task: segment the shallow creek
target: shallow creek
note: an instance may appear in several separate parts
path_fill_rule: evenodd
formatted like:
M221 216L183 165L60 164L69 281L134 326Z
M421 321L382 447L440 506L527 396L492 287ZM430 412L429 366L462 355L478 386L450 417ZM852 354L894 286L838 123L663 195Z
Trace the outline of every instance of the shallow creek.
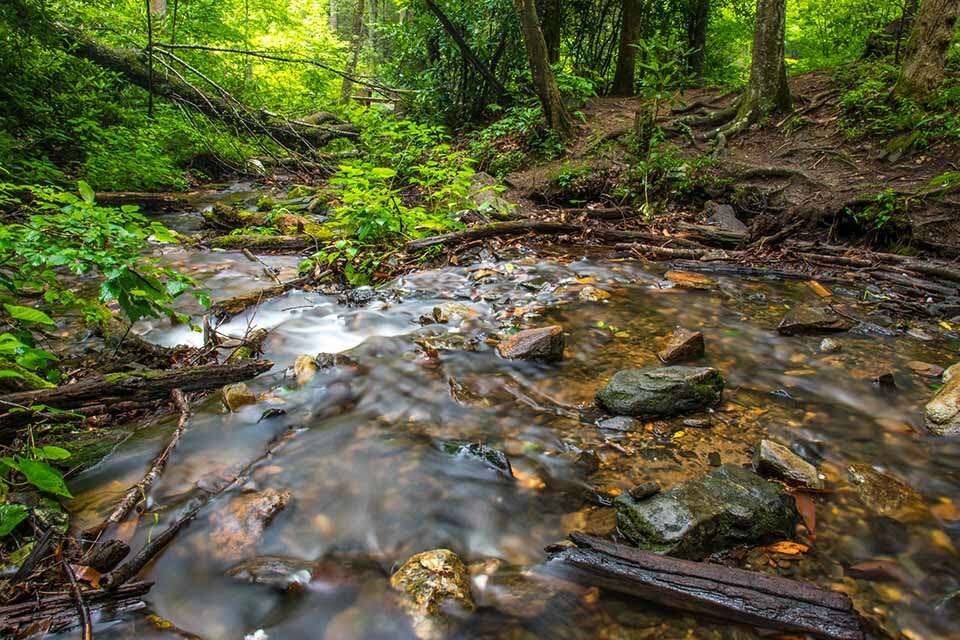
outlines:
M220 517L239 492L222 496L206 507L145 573L155 584L147 599L154 614L206 639L238 639L261 628L270 638L407 638L402 616L387 608L389 572L417 552L443 547L456 551L469 566L497 558L515 570L504 591L478 598L482 608L462 621L456 634L465 638L611 638L754 637L750 629L738 629L594 591L563 591L533 606L543 592L522 569L544 561L543 547L577 529L608 535L615 527L613 512L603 501L644 481L657 480L664 488L710 471L712 462L747 463L760 438L777 439L819 466L828 490L812 497L816 510L815 537L801 526L799 538L810 550L793 556L758 548L735 553L737 565L793 577L850 593L861 610L906 638L957 637L959 602L944 598L960 589L960 439L935 439L922 428L922 409L939 381L916 374L908 363L920 361L946 367L955 361L958 341L936 325L905 331L857 304L855 293L834 289L833 303L869 324L837 337L844 349L830 355L818 352L819 337L781 337L773 330L788 306L821 300L806 283L711 276L704 290L673 286L660 267L605 256L575 257L543 249L499 258L486 254L478 264L415 273L391 283L364 304L349 304L336 296L294 291L232 321L220 330L239 336L249 324L271 329L264 349L275 370L248 384L262 401L229 414L216 394L196 406L186 432L137 527L121 531L136 548L175 519L203 488L260 455L274 438L294 429L274 455L257 466L244 490L289 490L292 498L246 554L324 561L304 590L292 594L236 581L224 572L238 561L230 535L217 530ZM678 325L705 332L707 364L721 369L728 383L722 404L712 412L647 423L632 432L600 430L592 395L618 369L658 365L659 340ZM143 430L74 482L78 527L103 516L164 444L174 422L171 418ZM166 256L205 282L217 299L268 285L271 280L239 253L194 253L174 249ZM928 510L903 520L881 512L851 484L847 465L865 463L906 482L922 494ZM504 360L493 350L491 336L506 335L514 323L526 327L560 323L566 331L566 358L556 365ZM508 453L517 480L509 481L481 462L445 454L439 444L448 440L475 440ZM299 386L288 369L299 355L346 352L358 365L323 370ZM174 637L136 613L98 632L97 638ZM163 344L201 341L188 328L144 325L145 337ZM848 568L873 559L895 564L896 580L854 578ZM894 371L897 393L881 394L872 380L877 372ZM295 258L266 258L287 277L296 270ZM419 324L439 306L446 324ZM473 587L482 592L486 577L477 577ZM286 414L264 417L271 407Z

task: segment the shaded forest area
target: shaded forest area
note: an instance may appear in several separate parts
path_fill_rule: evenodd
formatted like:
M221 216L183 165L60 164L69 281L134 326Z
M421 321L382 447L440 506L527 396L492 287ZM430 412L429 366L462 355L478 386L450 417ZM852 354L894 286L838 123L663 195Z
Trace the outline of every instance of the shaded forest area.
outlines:
M0 631L20 636L79 627L92 638L91 607L106 619L138 605L151 586L137 577L203 508L242 486L283 441L282 436L252 462L233 470L134 554L120 531L149 512L149 489L160 479L198 400L219 391L228 410L259 401L243 383L275 367L263 354L268 332L250 322L240 334L222 329L229 321L295 290L343 296L344 306L363 305L385 281L431 267L458 267L485 259L485 251L540 247L683 265L684 271L844 283L897 319L924 318L952 332L960 312L960 52L956 39L959 0L117 0L5 0L0 6L0 432L4 454L0 459ZM176 416L174 434L140 479L125 490L102 521L80 532L71 524L69 483L138 429L164 415ZM661 602L692 597L686 591L636 585L637 564L741 588L777 610L797 603L740 575L688 569L585 538L553 553L594 576L603 564L603 587ZM159 254L173 246L193 255L239 252L270 282L227 297ZM862 637L848 601L801 589L798 598L824 619L841 615L833 637ZM820 632L721 601L677 607L784 631ZM199 345L162 346L143 337L141 328L156 321L200 336ZM293 377L306 379L332 365L359 375L365 367L332 357L330 363L297 359ZM178 213L200 211L194 228L174 228ZM277 255L296 258L293 274L272 265ZM438 307L421 324L446 324L448 315ZM331 414L353 405L341 397Z

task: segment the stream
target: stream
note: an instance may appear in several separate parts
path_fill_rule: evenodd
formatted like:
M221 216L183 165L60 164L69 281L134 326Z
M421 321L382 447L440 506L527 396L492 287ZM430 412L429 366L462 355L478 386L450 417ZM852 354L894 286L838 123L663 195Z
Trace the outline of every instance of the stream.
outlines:
M819 337L783 337L774 329L789 306L823 301L807 283L709 274L683 286L665 278L666 267L600 253L570 254L570 248L539 247L495 255L484 250L473 265L420 271L352 297L296 291L231 320L220 331L241 336L248 325L269 328L264 357L276 363L273 371L247 384L261 400L229 413L217 393L198 403L163 478L153 488L146 514L118 534L137 548L175 519L201 490L256 458L279 436L285 440L270 458L257 465L246 485L210 503L144 573L155 585L146 597L151 613L205 639L240 639L261 629L268 638L409 638L403 615L390 605L389 573L412 555L429 549L451 548L472 568L480 609L458 622L455 638L750 638L753 632L606 593L544 586L526 569L544 561L543 548L577 529L609 536L616 527L608 499L652 479L665 488L706 473L717 463L748 464L759 439L775 439L817 465L828 489L811 497L816 510L815 536L801 527L805 553L785 554L759 547L739 552L737 565L803 580L850 594L860 611L907 639L960 637L960 558L960 439L934 438L923 427L923 409L940 380L916 374L917 362L946 367L957 361L958 336L931 322L902 327L858 300L859 292L832 286L832 303L865 323L836 337L843 350L821 354ZM708 412L643 423L631 432L600 428L594 394L618 369L658 366L659 339L679 325L705 333L706 363L721 370L727 380L723 402ZM176 422L173 416L145 428L71 483L78 528L99 522L163 446ZM216 300L270 285L272 279L240 253L164 248L164 258L204 282ZM493 345L515 325L523 328L559 324L566 330L566 358L554 364L502 359ZM904 519L891 514L852 484L847 467L863 463L907 483L923 496L924 513ZM302 589L287 592L229 577L227 569L256 555L318 561ZM267 490L289 494L286 506L252 542L225 523L238 495ZM97 638L175 638L161 623L134 612L115 624L97 628ZM448 454L443 445L451 441L479 442L507 453L515 480L475 459ZM342 352L354 362L326 369L299 385L289 370L299 355ZM201 343L201 334L155 321L139 327L145 338L161 344ZM878 579L857 578L849 568L873 560L894 568ZM286 280L297 271L294 257L263 257ZM188 231L199 223L196 213L167 217L169 226ZM881 394L872 379L892 370L897 392ZM501 579L483 573L493 565Z

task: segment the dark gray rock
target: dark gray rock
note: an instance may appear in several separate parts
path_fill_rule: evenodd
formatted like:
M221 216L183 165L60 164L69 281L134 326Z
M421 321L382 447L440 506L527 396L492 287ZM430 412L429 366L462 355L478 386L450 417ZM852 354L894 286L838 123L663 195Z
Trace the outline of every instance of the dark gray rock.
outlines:
M727 464L720 467L703 477L685 482L667 491L638 502L627 494L616 498L618 530L639 547L680 557L697 559L738 544L753 543L772 537L792 537L798 517L794 499L780 487L741 467Z
M446 441L441 443L439 448L445 453L455 457L473 460L481 462L498 473L513 480L512 466L507 455L502 451L478 442L460 441Z
M716 404L722 396L724 381L719 371L713 368L673 366L669 367L646 369L630 369L617 372L602 390L597 392L596 398L599 405L612 414L647 417L663 417L701 409Z
M816 468L781 444L765 439L759 442L756 448L754 456L754 468L762 475L780 478L793 485L806 488L821 489L823 485Z
M812 335L847 331L853 327L854 323L838 314L828 307L819 307L799 305L789 310L778 326L777 331L783 336Z

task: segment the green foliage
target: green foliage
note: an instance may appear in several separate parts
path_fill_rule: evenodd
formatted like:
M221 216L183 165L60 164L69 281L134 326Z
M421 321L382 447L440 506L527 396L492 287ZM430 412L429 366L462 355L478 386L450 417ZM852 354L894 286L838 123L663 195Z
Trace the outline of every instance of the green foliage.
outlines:
M503 112L503 116L487 126L469 136L469 154L477 159L479 169L498 178L520 169L536 161L546 161L559 157L564 147L554 133L544 126L541 108L537 106L514 106Z
M31 509L21 504L4 502L11 488L31 487L43 494L57 498L72 498L61 472L48 463L68 460L72 454L64 448L50 445L36 446L30 445L11 455L0 457L0 538L11 535L30 514ZM42 503L59 511L59 505L55 502L43 499ZM31 444L33 439L31 431L29 438Z

